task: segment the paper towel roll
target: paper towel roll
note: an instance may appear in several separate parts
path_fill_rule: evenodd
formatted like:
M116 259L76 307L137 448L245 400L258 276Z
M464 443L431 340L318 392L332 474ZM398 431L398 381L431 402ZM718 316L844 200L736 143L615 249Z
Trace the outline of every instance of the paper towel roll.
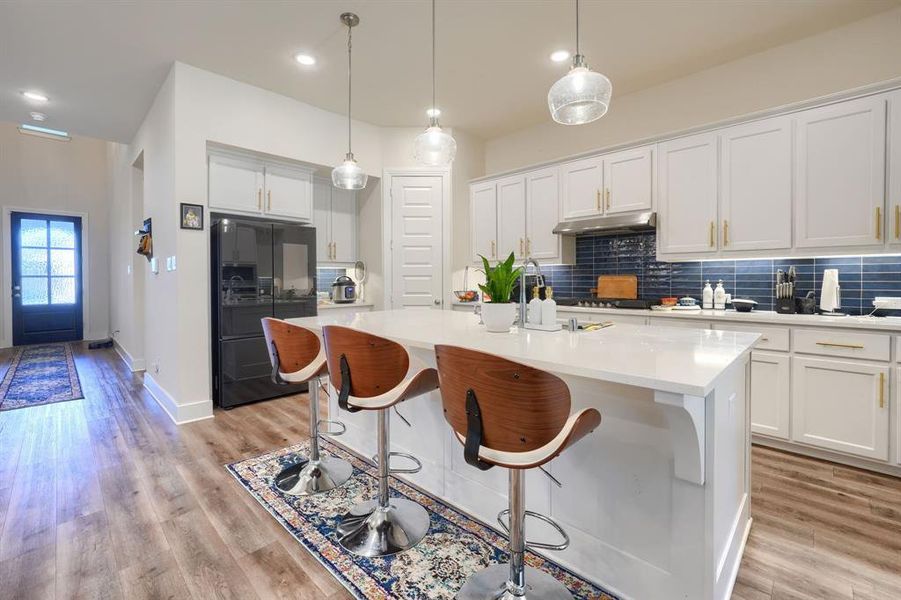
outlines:
M839 273L838 269L825 269L823 275L823 280L820 301L820 309L826 312L832 312L840 308L840 298Z

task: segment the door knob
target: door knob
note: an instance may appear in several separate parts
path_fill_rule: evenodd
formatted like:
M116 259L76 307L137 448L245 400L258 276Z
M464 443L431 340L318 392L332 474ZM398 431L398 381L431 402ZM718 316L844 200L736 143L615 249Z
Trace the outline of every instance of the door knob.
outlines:
M437 306L441 304L441 300L439 299L434 299L434 304Z

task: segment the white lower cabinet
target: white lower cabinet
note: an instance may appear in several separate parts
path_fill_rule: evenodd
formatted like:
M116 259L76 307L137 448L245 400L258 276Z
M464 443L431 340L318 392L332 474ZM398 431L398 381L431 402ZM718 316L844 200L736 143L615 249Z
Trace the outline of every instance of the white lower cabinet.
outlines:
M865 362L794 356L792 360L791 439L796 442L876 460L887 461L889 457L890 412L889 407L889 366Z
M788 354L756 351L751 354L751 429L753 433L765 435L786 440L790 439L791 386L790 388L791 360Z

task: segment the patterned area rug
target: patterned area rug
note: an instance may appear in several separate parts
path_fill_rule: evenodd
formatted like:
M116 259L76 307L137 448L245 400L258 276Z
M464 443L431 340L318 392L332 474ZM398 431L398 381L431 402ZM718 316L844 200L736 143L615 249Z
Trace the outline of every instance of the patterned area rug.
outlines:
M19 348L0 386L0 411L10 410L83 398L81 387L70 344L27 345Z
M348 483L333 491L309 497L294 497L283 494L273 485L273 479L283 466L294 461L298 454L306 454L306 444L300 444L231 464L226 467L247 490L321 563L358 599L451 600L469 576L490 564L507 562L506 540L492 529L440 501L395 478L391 478L391 495L406 497L424 506L430 513L430 529L425 539L413 549L390 557L370 559L355 556L347 552L335 541L335 530L340 516L356 503L376 497L377 485L374 466L334 444L324 440L322 450L350 461L354 468L354 475ZM612 596L562 567L535 554L527 553L527 564L551 574L566 585L577 600L617 600Z

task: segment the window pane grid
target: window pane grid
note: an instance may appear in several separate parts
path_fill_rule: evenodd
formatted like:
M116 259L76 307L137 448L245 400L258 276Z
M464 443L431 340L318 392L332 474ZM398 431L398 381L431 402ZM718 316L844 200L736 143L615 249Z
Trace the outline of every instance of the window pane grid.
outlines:
M77 283L76 279L77 267L75 256L76 244L75 223L66 221L55 221L51 219L21 219L19 229L21 296L23 305L72 304L76 302Z

